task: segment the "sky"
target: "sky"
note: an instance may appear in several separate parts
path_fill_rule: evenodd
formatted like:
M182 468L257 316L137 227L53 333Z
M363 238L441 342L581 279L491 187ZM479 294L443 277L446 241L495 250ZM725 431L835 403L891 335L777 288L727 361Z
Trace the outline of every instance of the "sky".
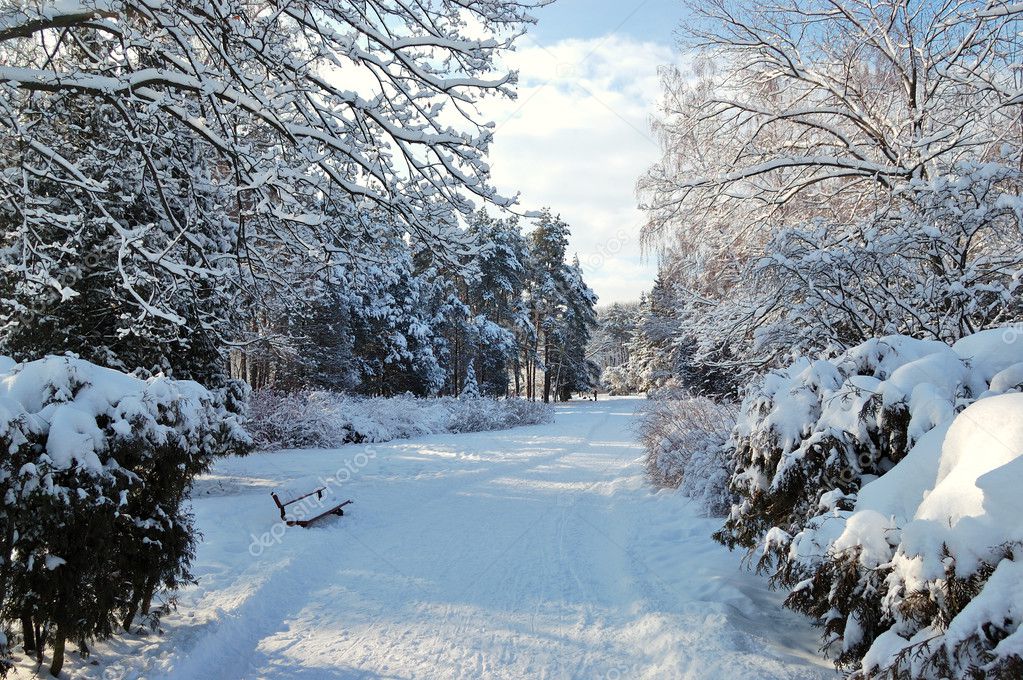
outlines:
M520 209L533 210L549 206L570 224L573 233L568 252L578 255L587 281L599 296L601 305L636 300L651 287L657 268L652 258L643 256L638 238L644 215L638 210L634 186L640 174L660 156L648 126L660 95L657 67L676 61L673 34L683 15L682 0L559 0L535 12L538 22L518 44L518 50L507 58L508 65L520 71L519 99L493 104L488 110L497 126L490 159L495 183L504 194L519 192Z

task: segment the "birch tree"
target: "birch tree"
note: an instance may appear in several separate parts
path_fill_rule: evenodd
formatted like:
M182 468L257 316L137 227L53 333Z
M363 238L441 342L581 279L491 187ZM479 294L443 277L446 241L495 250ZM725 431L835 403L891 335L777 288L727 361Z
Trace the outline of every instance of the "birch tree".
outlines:
M865 216L905 182L933 177L962 159L988 158L1007 143L1019 148L1019 109L1020 9L1000 0L789 0L768 4L748 0L712 0L691 6L696 19L685 32L683 44L697 60L694 70L666 69L663 111L656 125L664 156L639 182L648 211L647 237L681 236L688 244L706 237L721 245L759 241L748 233L791 214Z
M688 348L697 375L720 369L739 376L769 368L793 348L828 352L888 331L953 340L967 332L1017 318L1011 299L1020 235L1013 220L970 215L970 206L986 206L990 197L1011 188L1021 159L1021 6L994 0L791 0L767 4L738 0L713 0L693 7L696 18L683 31L691 67L665 69L663 113L654 125L662 144L662 159L640 179L639 190L647 209L646 242L663 249L661 278L672 285L677 326L693 332ZM934 187L947 187L937 210Z

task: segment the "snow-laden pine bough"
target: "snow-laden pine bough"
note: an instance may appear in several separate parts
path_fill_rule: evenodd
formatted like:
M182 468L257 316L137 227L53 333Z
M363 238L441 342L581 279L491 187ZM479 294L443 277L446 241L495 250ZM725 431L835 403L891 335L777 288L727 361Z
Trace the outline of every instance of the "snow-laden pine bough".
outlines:
M336 496L330 484L320 478L310 477L296 480L280 485L270 493L280 513L281 520L289 526L307 527L318 520L330 515L344 516L343 508L353 503L353 500L342 500Z
M0 503L0 675L8 670L16 641L12 624L21 622L23 650L41 662L47 645L52 649L51 673L58 674L62 668L66 640L74 641L88 654L88 641L105 638L141 619L155 625L162 608L153 605L155 596L194 581L190 568L197 537L187 499L194 477L208 470L215 456L246 451L250 442L236 415L225 409L222 397L193 382L156 377L143 380L69 356L53 356L20 365L0 356Z

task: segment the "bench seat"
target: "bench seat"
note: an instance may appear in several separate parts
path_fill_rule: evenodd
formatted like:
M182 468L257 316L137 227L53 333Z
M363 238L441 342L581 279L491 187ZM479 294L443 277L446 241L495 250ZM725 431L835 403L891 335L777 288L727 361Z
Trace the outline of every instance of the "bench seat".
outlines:
M344 506L352 504L352 500L343 500L319 478L309 477L287 482L274 489L271 494L283 521L289 526L307 527L314 522L329 515L344 516Z

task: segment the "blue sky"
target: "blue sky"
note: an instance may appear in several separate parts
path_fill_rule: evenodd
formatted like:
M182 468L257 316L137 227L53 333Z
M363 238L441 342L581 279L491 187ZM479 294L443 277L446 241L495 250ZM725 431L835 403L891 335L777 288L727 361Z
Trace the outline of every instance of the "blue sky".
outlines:
M638 40L668 44L673 44L673 32L684 14L682 0L557 0L553 3L535 12L539 24L530 32L542 44L568 38L591 38L614 34L628 36Z
M520 71L519 99L494 103L487 110L497 125L490 157L495 184L506 195L519 194L520 208L527 211L550 207L571 225L570 254L578 255L587 281L599 295L601 303L636 300L653 285L657 265L641 251L639 232L644 220L634 189L638 178L661 155L650 131L650 118L656 113L661 91L657 67L678 61L673 36L684 12L681 0L560 0L535 12L539 22L519 43L517 51L508 55L508 66Z

